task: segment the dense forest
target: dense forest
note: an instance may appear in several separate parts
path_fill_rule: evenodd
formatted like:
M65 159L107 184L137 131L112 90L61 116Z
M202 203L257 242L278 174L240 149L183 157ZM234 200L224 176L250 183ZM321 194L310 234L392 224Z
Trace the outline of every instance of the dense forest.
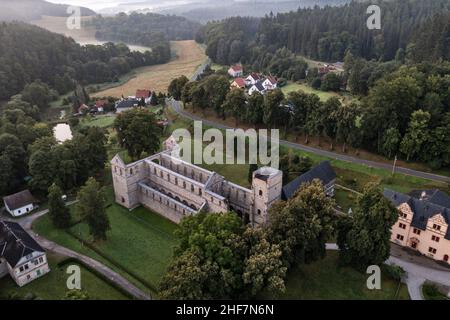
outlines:
M108 82L116 80L118 76L140 66L164 63L170 59L170 50L168 42L164 41L159 45L144 53L136 52L131 52L127 46L120 44L107 43L101 46L93 45L81 46L71 39L28 24L17 22L7 23L0 23L0 99L4 100L19 92L28 84L39 79L53 88L60 94L73 90L75 81L83 84Z
M88 23L95 26L96 30L96 37L98 40L115 41L120 41L125 43L142 45L152 47L164 40L182 40L193 39L197 31L200 27L199 23L191 21L185 18L172 15L163 15L151 13L144 14L132 13L129 15L122 13L112 17L106 17L98 16Z
M222 21L209 23L197 33L196 40L206 44L209 57L214 61L223 64L228 64L240 61L251 65L256 69L261 69L278 49L287 48L291 53L303 55L314 59L333 62L342 61L347 51L369 60L374 59L386 61L394 58L399 49L414 51L413 41L419 42L418 47L435 48L434 56L438 58L448 54L448 16L443 16L440 26L434 21L433 16L447 13L450 7L448 0L423 1L419 0L399 0L379 2L382 12L382 30L369 30L366 25L367 13L367 3L356 2L336 7L329 6L300 9L294 12L269 15L259 20L252 18L230 18ZM441 37L437 36L428 37L415 35L420 28L440 30ZM424 55L411 55L418 58Z
M11 21L15 20L24 21L39 20L43 15L48 16L54 16L63 17L68 16L67 9L69 5L60 4L56 4L41 0L2 0L0 3L0 21ZM87 8L82 7L81 12L82 16L88 16L95 15L95 12Z

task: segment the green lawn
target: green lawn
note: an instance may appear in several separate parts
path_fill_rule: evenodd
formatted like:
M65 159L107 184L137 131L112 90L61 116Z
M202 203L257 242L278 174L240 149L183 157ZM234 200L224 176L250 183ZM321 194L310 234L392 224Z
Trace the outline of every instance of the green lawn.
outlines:
M309 94L314 94L318 95L321 100L325 101L334 96L339 98L339 94L338 94L334 92L327 92L314 89L308 85L307 84L297 83L287 82L289 83L285 86L281 88L281 89L285 95L286 95L291 92L301 90Z
M156 287L165 271L172 256L174 247L176 243L173 233L177 227L169 221L158 215L144 208L138 208L130 212L130 211L116 204L114 204L107 209L108 216L110 220L111 229L108 233L108 239L102 242L92 243L98 250L112 258ZM73 227L72 231L85 240L92 241L88 233L88 227L84 222Z
M357 196L356 194L342 189L336 188L335 189L335 197L334 197L336 202L339 206L341 211L345 213L347 213L351 207L353 210L355 205Z
M80 121L80 126L85 127L90 127L95 126L103 128L106 128L112 126L116 117L114 116L116 115L97 115L99 116L91 117L93 116L88 116Z
M47 274L23 287L18 287L12 279L8 276L0 279L0 298L6 298L11 295L15 295L15 299L22 299L31 294L35 297L46 300L57 300L64 299L68 290L66 286L68 275L66 272L67 264L59 268L57 264L62 258L55 255L47 254L51 271ZM80 265L81 273L81 286L83 291L87 292L90 300L124 300L128 298L116 289ZM67 265L74 265L74 263L70 263Z
M401 285L397 299L396 294L398 286L397 282L382 276L381 290L370 290L366 288L367 275L348 267L339 267L337 262L338 258L338 253L334 251L328 251L325 259L316 262L309 265L304 265L293 270L288 274L286 292L278 298L283 299L308 300L394 300L409 300L409 296L405 285Z

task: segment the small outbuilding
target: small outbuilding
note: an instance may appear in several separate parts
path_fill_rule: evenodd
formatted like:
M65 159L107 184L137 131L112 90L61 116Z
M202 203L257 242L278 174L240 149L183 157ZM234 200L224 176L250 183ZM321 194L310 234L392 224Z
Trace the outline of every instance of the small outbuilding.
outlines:
M7 196L3 198L5 209L14 217L21 216L30 212L36 208L38 201L31 193L28 189L17 193Z

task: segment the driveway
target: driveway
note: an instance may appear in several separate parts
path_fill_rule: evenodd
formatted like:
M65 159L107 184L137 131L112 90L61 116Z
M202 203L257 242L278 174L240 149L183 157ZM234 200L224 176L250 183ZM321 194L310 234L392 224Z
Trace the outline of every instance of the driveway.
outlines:
M284 140L280 140L280 145L286 146L291 148L334 159L381 169L392 170L392 164L384 163L361 159L354 157L320 149ZM184 111L181 102L171 99L167 99L167 103L171 105L175 112L184 117L192 120L203 121L204 124L221 129L234 129L234 128L209 120L205 120L200 117ZM396 172L420 178L446 183L450 182L450 177L424 172L401 167L396 167Z
M39 235L32 230L32 225L35 220L50 212L47 210L43 210L22 218L11 220L20 224L43 248L51 252L67 257L75 258L81 261L85 264L94 269L106 277L125 290L138 300L150 300L151 297L135 286L122 276L98 261L69 249L49 240ZM75 201L65 204L68 205L75 203Z

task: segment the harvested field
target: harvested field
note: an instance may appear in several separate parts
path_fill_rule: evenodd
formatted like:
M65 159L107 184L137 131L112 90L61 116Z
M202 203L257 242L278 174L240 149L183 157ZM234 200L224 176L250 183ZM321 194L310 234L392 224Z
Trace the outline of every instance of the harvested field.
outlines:
M171 42L172 52L176 54L176 58L165 64L139 68L134 70L135 76L127 82L116 87L111 88L91 94L91 96L98 97L112 96L118 98L122 96L130 96L134 95L137 89L149 89L158 92L167 92L167 88L173 79L182 75L189 77L193 75L195 71L206 59L203 49L193 40L188 40L184 41L175 41Z

